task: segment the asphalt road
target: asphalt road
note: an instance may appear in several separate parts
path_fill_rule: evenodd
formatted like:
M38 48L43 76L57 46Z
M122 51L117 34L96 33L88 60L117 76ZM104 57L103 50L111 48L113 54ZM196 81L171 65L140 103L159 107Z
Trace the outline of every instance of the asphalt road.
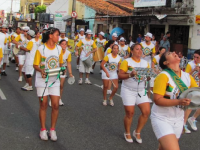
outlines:
M0 99L0 150L77 150L152 150L157 150L158 143L153 132L149 119L141 134L143 140L143 144L134 143L130 144L125 141L123 136L124 130L123 122L124 110L121 98L115 95L114 99L115 107L107 106L103 106L102 103L103 97L101 88L97 86L102 85L101 77L99 73L99 64L97 64L93 75L90 75L90 79L93 85L78 85L78 71L76 70L75 57L73 57L73 73L76 79L76 83L70 86L66 81L65 85L63 97L64 106L60 107L59 112L59 116L56 129L58 138L58 142L46 141L41 141L39 137L40 126L38 114L39 110L39 105L36 90L27 92L20 89L24 84L24 82L17 82L18 74L15 70L14 64L11 63L9 68L6 69L8 76L4 78L4 75L0 81L0 94L2 97L1 90L7 99L5 100ZM180 144L181 150L200 150L200 130L189 135L183 134L180 140ZM140 113L139 108L136 108L134 119L132 125L132 131L136 128L137 120ZM48 108L46 127L47 126L48 131L50 127L50 116L51 108ZM200 128L200 124L197 123L198 128ZM120 94L120 90L118 90L118 94ZM196 120L200 121L200 117Z

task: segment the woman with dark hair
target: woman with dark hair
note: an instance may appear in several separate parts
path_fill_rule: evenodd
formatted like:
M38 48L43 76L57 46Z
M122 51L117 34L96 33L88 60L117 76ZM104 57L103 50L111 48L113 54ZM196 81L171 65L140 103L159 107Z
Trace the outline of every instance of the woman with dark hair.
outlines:
M184 119L184 110L180 107L190 105L190 99L185 98L183 99L178 99L178 96L184 91L189 88L194 87L198 87L193 77L189 74L185 72L181 71L180 66L179 68L180 59L175 52L166 52L160 57L159 65L163 70L156 78L154 84L154 91L153 89L154 97L154 102L151 112L151 122L153 130L159 142L159 150L168 149L180 150L179 146L178 141L181 135L183 129Z
M133 135L136 140L138 143L142 143L142 140L140 135L141 131L146 123L148 119L150 112L150 102L146 94L145 88L146 78L139 76L135 70L134 69L135 67L146 68L150 68L149 64L146 60L142 59L141 58L143 54L142 47L140 44L136 44L131 46L131 57L124 60L121 65L120 68L118 76L122 80L121 95L123 103L125 110L125 114L124 121L125 131L124 136L126 141L132 144L133 140L131 137L131 132L130 134L132 120L134 115L135 105L139 105L138 106L142 113L139 118L138 123L136 130L134 130Z
M68 42L65 40L61 40L59 43L60 47L61 45L63 56L63 65L61 66L66 67L67 67L69 74L70 77L73 77L72 73L71 64L71 52L67 49L68 45ZM60 97L59 104L60 106L64 106L64 104L62 100L61 99L63 91L65 81L67 74L67 72L65 72L65 74L60 76ZM50 107L51 105L51 100L49 103Z
M196 50L194 53L193 60L188 63L186 67L185 72L190 73L188 74L192 75L196 82L198 86L200 85L199 82L200 82L199 77L200 73L199 75L200 69L199 65L200 63L200 50ZM191 133L191 132L187 127L187 120L189 124L192 129L192 130L197 131L196 121L197 123L196 119L200 114L200 109L197 109L193 115L192 117L188 118L192 110L191 109L187 109L185 112L184 121L184 132L187 133Z
M48 77L48 82L46 83L46 75L45 69L54 69L59 67L62 66L63 62L63 56L62 49L60 46L56 45L58 42L60 33L58 28L50 28L42 35L44 35L42 41L44 44L40 46L36 52L34 62L34 68L36 71L36 73L35 86L37 90L37 95L39 98L40 109L39 110L40 124L41 122L40 138L43 140L48 140L47 132L46 127L46 112L48 104L48 96L50 97L51 101L52 108L51 119L51 127L49 136L50 136L52 141L56 141L57 139L55 128L58 116L59 103L60 95L60 81L57 76L52 76Z
M122 60L120 56L118 54L119 50L119 46L115 44L112 47L112 53L105 56L101 64L101 67L103 71L102 73L103 87L103 98L104 96L103 105L106 106L107 104L107 92L109 85L110 79L113 83L113 87L114 87L112 92L109 98L110 105L113 106L114 106L113 98L116 92L117 92L118 86L118 77L117 72Z

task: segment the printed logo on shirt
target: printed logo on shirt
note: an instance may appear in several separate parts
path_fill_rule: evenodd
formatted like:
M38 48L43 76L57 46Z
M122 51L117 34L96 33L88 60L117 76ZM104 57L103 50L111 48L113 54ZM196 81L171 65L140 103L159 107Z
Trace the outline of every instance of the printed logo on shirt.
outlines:
M194 71L192 74L192 75L195 80L198 86L199 84L199 82L198 71Z
M84 50L86 53L91 51L92 50L92 46L88 44L84 44Z
M112 71L116 71L117 69L118 64L114 62L110 62L112 63L108 63L106 66L108 70L112 72Z
M145 47L143 50L144 55L147 56L151 54L151 49L149 47Z
M46 60L48 70L49 69L53 69L59 67L58 62L59 58L56 56L50 56L52 57L48 57Z

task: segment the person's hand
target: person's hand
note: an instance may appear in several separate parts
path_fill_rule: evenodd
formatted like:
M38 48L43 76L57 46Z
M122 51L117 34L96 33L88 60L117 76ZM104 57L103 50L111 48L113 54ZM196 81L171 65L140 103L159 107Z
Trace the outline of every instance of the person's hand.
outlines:
M134 69L130 74L131 77L135 77L133 76L137 75L137 73Z
M147 56L143 55L142 54L142 58L145 58Z
M71 72L69 75L70 77L74 77Z
M182 99L179 100L179 105L186 106L188 106L190 104L191 100L186 98Z
M106 73L106 75L109 79L110 76L109 73Z
M199 65L198 67L197 65L194 69L194 71L200 71L199 67L200 69Z
M91 53L92 52L88 52L86 55L87 58Z
M41 70L41 74L42 78L46 78L46 74L47 75L45 71L43 70Z

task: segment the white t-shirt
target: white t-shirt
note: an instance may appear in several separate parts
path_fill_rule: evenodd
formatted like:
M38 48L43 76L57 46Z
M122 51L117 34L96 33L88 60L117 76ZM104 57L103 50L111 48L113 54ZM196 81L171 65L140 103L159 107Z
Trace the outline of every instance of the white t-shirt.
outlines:
M135 91L143 91L145 88L145 83L146 79L145 77L141 77L140 80L138 76L134 76L136 77L133 77L126 79L122 81L122 86L126 88L131 89ZM127 73L131 73L135 67L145 68L149 68L149 63L145 60L142 59L138 62L137 62L131 58L126 58L128 59L125 59L122 63L120 67L120 69L126 72Z
M0 32L0 47L1 45L3 52L4 50L4 44L6 36L4 33Z
M62 48L58 45L56 45L54 49L50 49L44 44L45 45L41 45L36 52L34 61L34 65L38 65L38 62L41 68L50 69L54 69L60 67L60 64L58 63L62 63L60 61L62 58ZM45 87L46 85L44 77L43 79L40 72L36 71L35 87ZM58 77L56 76L51 76L50 78L49 76L48 86L50 86L54 81L55 83L51 86L54 87L59 87L60 85L60 80L56 78ZM42 58L45 61L41 61ZM62 62L63 64L63 59Z
M123 59L123 57L128 55L129 53L130 48L129 47L128 45L124 45L123 48L120 44L119 47L119 53L118 53Z
M28 43L27 45L31 45L31 50L27 52L26 51L26 56L25 65L31 65L32 66L34 62L34 59L36 51L38 48L37 43L36 45L35 39L31 39Z
M128 46L130 47L136 43L133 42L131 40Z
M103 47L105 42L107 41L104 39L100 40L99 38L96 39L97 45L97 47Z
M184 112L183 109L176 107L177 106L167 107L159 106L155 104L154 103L151 112L151 117L155 117L162 120L166 121L170 121L183 120L184 116ZM167 86L166 91L165 96L166 94L169 98L170 99L177 99L177 97L179 94L179 89L176 85L172 78L171 77L168 72L164 71L162 71L157 77L160 75L165 74L167 76L168 80L168 88ZM187 87L189 87L191 86L191 82L190 75L188 73L181 71L181 77L180 77L183 82L184 82ZM160 82L162 82L161 80Z
M72 53L68 50L66 50L64 54L63 52L63 66L65 66L66 68L67 64L67 59L69 59L69 57L71 54ZM71 57L70 60L71 62Z

